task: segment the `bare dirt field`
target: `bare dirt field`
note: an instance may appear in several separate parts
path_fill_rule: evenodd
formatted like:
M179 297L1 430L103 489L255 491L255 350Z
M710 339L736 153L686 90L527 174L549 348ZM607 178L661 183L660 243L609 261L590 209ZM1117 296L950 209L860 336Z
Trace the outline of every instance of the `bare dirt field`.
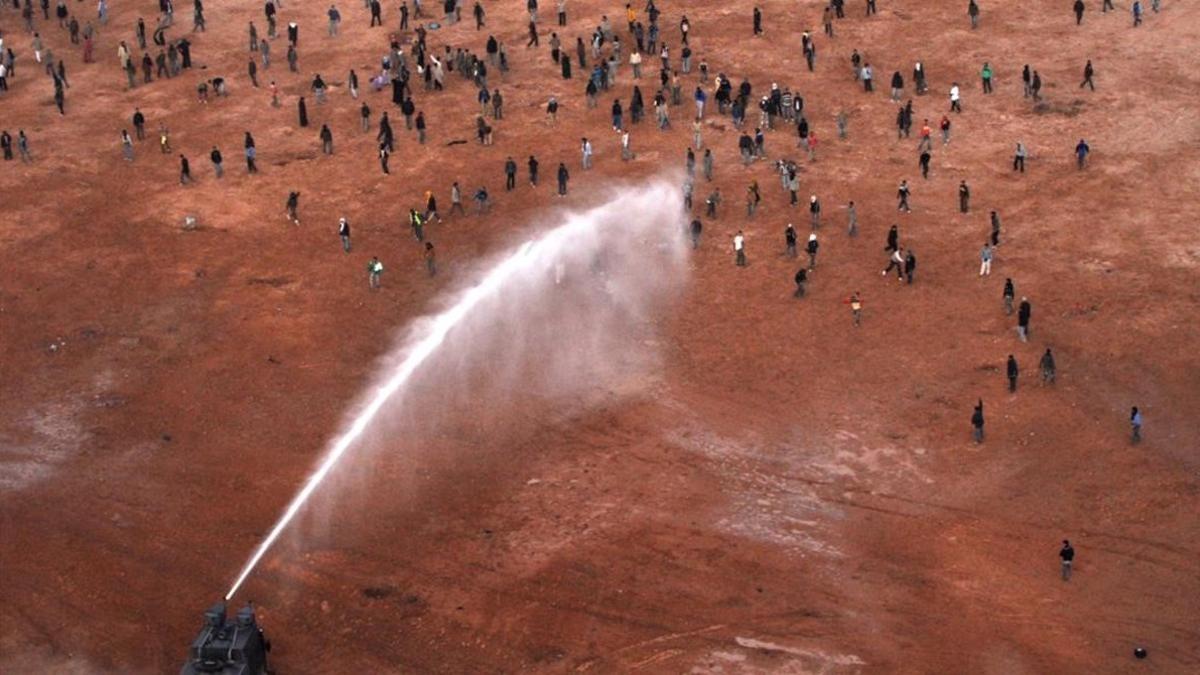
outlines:
M631 91L627 62L594 110L584 106L585 71L565 81L549 56L549 31L558 31L572 57L576 36L588 42L602 15L630 52L623 2L568 0L568 26L541 0L541 46L525 48L528 17L520 0L488 0L485 31L475 31L468 2L463 23L428 32L431 52L448 46L482 54L488 33L507 46L510 72L488 75L506 99L494 146L475 142L476 87L454 72L444 91L413 88L430 140L419 146L390 97L366 84L399 28L397 2L385 3L382 29L357 0L343 0L341 35L325 35L327 6L285 0L271 65L251 88L247 75L247 23L267 35L261 3L208 0L206 32L191 34L191 1L178 0L169 39L191 38L194 69L128 90L116 59L139 15L152 27L157 2L114 0L91 63L37 7L35 27L68 71L65 117L59 115L17 10L0 9L0 33L18 56L8 92L0 93L0 129L25 130L34 161L0 163L0 673L177 673L203 610L221 597L415 321L476 280L496 256L559 222L559 213L601 202L611 187L662 178L678 183L691 135L691 90L722 72L758 97L775 81L805 96L805 114L820 139L815 162L798 149L788 122L767 133L766 160L743 167L738 158L738 131L711 106L702 131L724 199L674 292L621 335L639 346L621 377L579 378L567 396L520 386L479 390L426 375L412 398L426 407L397 415L266 557L234 600L254 599L279 673L417 672L1194 673L1200 671L1200 6L1173 0L1132 28L1128 2L1101 14L1095 0L1078 27L1067 1L986 2L972 31L964 1L850 0L832 39L821 34L821 2L762 0L765 36L751 37L751 2L661 2L663 37L678 68L680 18L689 16L694 61L705 58L711 78L682 74L684 104L672 107L670 131L657 131L650 102L657 87L657 54L640 80L649 115L632 130L634 161L622 162L609 105ZM963 86L963 112L953 114L952 142L935 141L929 179L921 179L913 138L897 139L888 86L894 70L903 73L918 127L946 113L951 82ZM824 203L820 258L803 300L791 297L798 261L784 256L783 226L809 235L808 194ZM428 227L440 273L430 278L405 214L434 190L445 220ZM920 261L915 284L882 276L886 230L895 222ZM398 133L387 177L379 170L374 133L361 133L357 108L364 99L377 116L387 110ZM1006 276L1033 305L1030 341L1020 342L1000 300ZM492 192L489 215L449 216L451 182ZM773 163L787 157L801 164L801 208L790 207ZM992 275L978 276L980 249L996 210L1004 223ZM131 163L122 160L120 134L139 107L148 124ZM856 47L873 64L876 88L867 94L850 74ZM299 73L288 73L283 24L300 24ZM1032 63L1044 82L1040 105L1022 96L1021 66ZM230 96L199 103L195 85L203 78L226 77ZM1058 546L1069 538L1078 552L1070 582L1059 579ZM1057 383L1041 386L1036 364L1047 346L1057 357ZM387 267L379 292L368 291L365 264L378 255ZM971 441L972 406L985 401L987 439ZM814 73L803 60L799 33L811 28L818 48ZM912 66L925 62L931 91L912 97ZM252 132L260 173L246 175L242 138ZM554 167L570 167L571 195L554 197ZM282 216L288 191L299 190L301 226ZM896 213L896 185L913 185L912 213ZM1023 370L1016 394L1008 391L1005 363L1014 354ZM764 204L747 218L742 195L753 179ZM1145 414L1144 441L1131 444L1131 405ZM503 190L505 157L522 166L516 190ZM734 266L732 235L743 230L749 266ZM858 204L860 236L846 236L846 202ZM315 72L331 83L323 105L307 89ZM343 254L336 222L353 223L353 253ZM177 153L187 154L197 181L180 186ZM580 168L580 137L592 138L595 169ZM96 20L94 2L67 1L81 22ZM555 311L514 315L553 331ZM317 132L327 122L337 154L321 155ZM473 372L478 382L501 381L505 363ZM865 312L855 328L845 299L856 290ZM1023 174L1010 170L1019 140L1031 157ZM1096 91L1079 86L1085 60L1096 65ZM995 94L983 95L980 66L995 67ZM215 144L226 156L218 181L206 156ZM308 94L309 127L297 126L296 98ZM959 213L956 186L968 180L971 212ZM1073 148L1090 143L1089 167L1076 171ZM525 158L541 160L541 183L530 187ZM157 149L157 126L169 126L173 154ZM350 67L365 89L356 102L346 91ZM545 119L549 96L562 102L556 123ZM278 82L282 107L271 107L267 81ZM712 187L697 178L696 214ZM849 119L848 139L836 135L836 115Z

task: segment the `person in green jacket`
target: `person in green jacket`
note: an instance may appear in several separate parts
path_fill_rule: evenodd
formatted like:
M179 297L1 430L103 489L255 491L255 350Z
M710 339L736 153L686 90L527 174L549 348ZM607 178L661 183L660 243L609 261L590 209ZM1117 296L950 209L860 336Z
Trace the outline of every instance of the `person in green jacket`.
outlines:
M992 68L988 62L985 62L981 70L981 74L983 93L988 94L993 92L992 80L993 76L993 72Z

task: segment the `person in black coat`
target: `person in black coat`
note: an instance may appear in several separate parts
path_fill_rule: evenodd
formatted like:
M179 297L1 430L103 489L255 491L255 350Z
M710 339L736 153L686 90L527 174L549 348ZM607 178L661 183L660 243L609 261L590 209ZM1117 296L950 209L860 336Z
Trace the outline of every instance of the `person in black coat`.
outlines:
M1014 356L1011 353L1008 357L1006 369L1006 373L1009 383L1009 388L1010 392L1015 392L1017 387L1017 382L1019 375L1019 371L1018 364Z
M983 401L979 399L974 409L971 419L973 429L974 439L976 443L981 443L984 437L984 424Z
M572 78L571 69L571 57L564 53L560 58L562 77L564 80Z
M302 127L308 127L308 119L306 103L304 97L300 97L298 104L298 113L299 125Z

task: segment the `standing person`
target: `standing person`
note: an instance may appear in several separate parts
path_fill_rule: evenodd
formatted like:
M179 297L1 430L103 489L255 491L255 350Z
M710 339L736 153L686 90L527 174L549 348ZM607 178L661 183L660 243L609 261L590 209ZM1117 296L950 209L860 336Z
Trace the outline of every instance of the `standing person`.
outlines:
M323 124L319 132L319 138L321 142L323 154L329 155L333 155L333 138L332 133L327 124Z
M256 157L256 149L255 142L250 132L245 132L244 146L245 150L244 152L246 160L248 174L253 174L257 173L257 169L255 161Z
M907 284L911 285L914 281L917 262L914 254L911 248L907 252L904 261L904 275Z
M851 307L853 324L857 328L861 325L861 320L863 305L859 292L855 291L845 302Z
M122 130L121 135L121 143L124 160L130 162L134 161L134 151L132 139L127 130ZM6 145L4 149L5 153L5 159L11 159L11 141L5 132Z
M912 211L909 205L910 190L906 180L902 180L897 192L898 204L898 210L907 213Z
M1003 291L1003 304L1006 315L1011 315L1013 311L1013 304L1015 291L1013 282L1011 278L1006 278Z
M815 268L815 263L819 247L819 243L815 232L810 234L807 242L806 249L809 259L808 269L811 270Z
M856 207L854 201L850 201L847 206L848 229L847 232L848 236L852 238L857 236L858 231Z
M1017 382L1019 375L1019 367L1014 355L1010 354L1007 361L1006 368L1006 373L1009 384L1009 389L1010 393L1015 393L1017 386Z
M557 178L558 196L562 197L567 195L569 177L569 173L565 164L560 162L557 172Z
M960 213L969 213L969 205L970 191L965 180L961 180L958 189L959 203Z
M1075 0L1073 8L1076 20L1076 26L1081 25L1086 6L1083 0Z
M982 443L984 436L984 424L985 424L982 399L979 399L973 411L971 419L973 430L973 435L974 439L977 444Z
M426 121L422 111L417 111L415 126L417 132L419 144L424 145L427 139L427 130Z
M1075 153L1077 161L1077 169L1081 170L1085 169L1087 156L1090 152L1090 147L1083 138L1081 139L1075 148Z
M462 204L462 198L461 191L458 181L452 183L451 192L451 207L450 216L457 212L465 216L465 210Z
M223 177L223 158L221 153L217 146L214 145L210 154L210 159L213 165L216 178L219 179Z
M980 13L980 9L976 1L977 0L969 0L968 9L967 13L969 17L972 29L977 29Z
M1043 385L1050 384L1054 384L1056 376L1056 367L1055 360L1050 348L1048 346L1039 363L1041 371Z
M1133 27L1137 27L1141 25L1143 12L1142 6L1140 0L1135 0L1132 5L1131 9L1133 20Z
M506 179L505 186L506 191L510 191L515 188L517 168L515 160L510 155L506 160L504 167L505 179Z
M370 290L375 291L379 290L381 286L381 275L384 269L382 264L377 257L372 257L367 266L369 285Z
M928 180L929 164L930 166L931 155L928 149L924 149L919 156L919 167L923 178Z
M1029 324L1031 316L1031 304L1024 296L1018 308L1018 335L1022 342L1028 342Z
M1130 418L1131 436L1131 443L1136 444L1140 442L1141 438L1141 430L1143 422L1142 415L1137 406L1133 406L1131 410Z
M951 87L949 96L950 104L950 112L962 113L960 100L961 96L960 92L960 88L957 82L953 82Z
M592 169L592 164L593 148L591 142L585 137L581 139L581 144L582 166L584 170Z
M432 277L436 275L436 259L434 246L432 242L425 242L424 247L424 260L428 275Z
M308 127L308 118L306 102L304 97L300 97L298 103L298 121L300 127Z
M894 251L898 249L898 225L893 224L889 229L887 236L885 248L884 247L885 252L890 251Z
M23 130L19 129L17 140L17 145L22 163L33 163L33 158L29 146L28 138Z
M10 161L14 159L13 150L13 139L6 129L0 132L0 148L3 152L3 161Z
M950 137L951 121L947 115L943 115L939 124L943 142L943 145L947 145L950 141Z
M1022 77L1024 93L1024 97L1028 98L1032 96L1032 71L1029 64L1024 64L1022 71Z
M762 15L761 10L757 7L753 7L753 37L761 37L763 33L762 24Z
M999 241L1000 230L1001 228L1000 219L997 212L993 210L990 214L991 230L991 243L993 247L998 246L1000 242Z
M992 261L993 259L993 251L988 242L985 242L980 252L980 257L981 263L979 275L981 277L990 275Z
M1094 69L1090 58L1086 63L1083 73L1083 80L1078 88L1089 87L1093 91L1095 91L1094 80L1093 82L1094 73Z
M259 85L257 78L257 63L252 57L248 61L248 73L253 87L258 89Z
M527 162L531 188L532 187L537 187L538 175L539 163L535 156L530 155Z
M739 267L747 267L745 250L744 235L742 231L739 229L733 239L733 246L735 253L735 264Z
M351 234L350 225L346 217L339 218L338 233L342 243L342 247L345 253L349 254L352 248L351 243Z
M298 226L300 223L298 216L298 201L301 193L297 191L290 191L285 205L286 211L286 217Z
M810 206L809 206L811 221L811 229L814 230L818 229L820 222L821 205L816 195L810 195Z
M135 126L135 135L138 140L145 140L145 117L139 108L135 108L135 112L132 118L133 125Z
M797 256L797 234L792 224L789 222L785 229L785 251L787 256L794 258Z
M993 71L989 62L985 62L981 71L981 77L983 93L988 94L993 93L992 78L993 80Z
M1022 142L1017 142L1013 160L1013 170L1021 173L1025 173L1025 163L1027 152L1025 147Z
M1071 576L1073 560L1075 555L1075 552L1069 541L1064 539L1060 551L1059 555L1061 563L1061 576L1063 581L1069 581Z
M694 218L690 225L690 234L693 249L698 249L700 242L703 227L702 223L698 218Z

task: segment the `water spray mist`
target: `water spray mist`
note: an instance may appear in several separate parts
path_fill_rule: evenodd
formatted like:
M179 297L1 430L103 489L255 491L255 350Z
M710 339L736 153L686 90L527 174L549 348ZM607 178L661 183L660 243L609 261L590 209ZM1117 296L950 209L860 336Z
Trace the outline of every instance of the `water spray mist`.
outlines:
M643 188L622 190L608 203L584 213L568 215L566 223L547 232L536 240L524 244L489 270L478 284L463 292L452 306L432 318L406 343L405 356L391 373L366 400L364 407L350 422L348 429L333 442L324 458L243 568L225 597L231 599L246 579L334 468L360 440L387 403L407 384L414 374L442 345L453 330L465 321L481 302L493 297L517 281L516 277L529 272L549 272L565 258L581 259L599 254L606 237L639 238L635 250L648 252L664 246L674 256L680 249L678 239L682 236L683 228L678 189L664 182L657 182ZM661 260L645 260L638 264L661 265Z

